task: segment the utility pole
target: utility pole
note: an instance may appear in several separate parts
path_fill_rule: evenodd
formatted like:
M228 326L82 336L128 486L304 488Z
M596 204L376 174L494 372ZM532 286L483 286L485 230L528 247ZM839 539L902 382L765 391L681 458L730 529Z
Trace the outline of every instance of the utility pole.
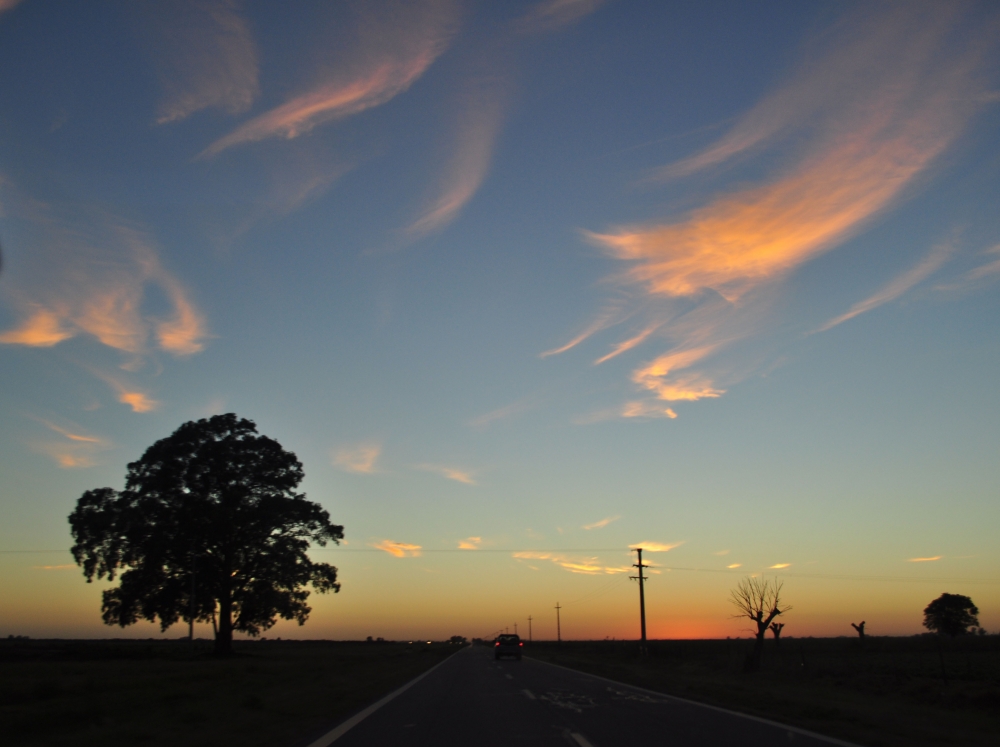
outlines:
M518 633L518 625L515 621L514 625L515 629L515 635L519 634Z
M646 626L644 600L644 582L648 577L643 576L643 569L649 566L642 563L642 548L636 548L638 555L638 562L632 566L638 568L638 576L630 576L630 579L639 581L640 606L641 626L641 645L644 650L646 643Z
M532 640L532 619L533 619L531 615L529 615L527 619L528 619L529 625L529 642L533 641Z
M561 643L561 634L560 611L561 608L557 600L557 604L555 607L557 614L557 642Z

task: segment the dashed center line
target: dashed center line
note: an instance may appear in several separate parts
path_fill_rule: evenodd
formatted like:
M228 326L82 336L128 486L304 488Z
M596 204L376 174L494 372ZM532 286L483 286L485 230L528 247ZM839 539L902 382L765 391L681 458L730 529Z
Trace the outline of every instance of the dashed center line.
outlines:
M575 742L581 747L593 747L593 745L582 735L578 733L571 733L570 735Z
M509 674L505 674L505 677L508 679L512 680L514 678Z
M532 700L536 700L536 698L534 694L529 690L528 689L524 689L523 691L526 696L530 699Z

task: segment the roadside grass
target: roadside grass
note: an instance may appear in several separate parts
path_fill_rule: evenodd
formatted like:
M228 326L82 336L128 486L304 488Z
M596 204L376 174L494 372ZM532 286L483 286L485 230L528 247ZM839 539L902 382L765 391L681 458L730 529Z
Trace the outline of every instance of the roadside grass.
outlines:
M236 656L222 660L210 655L211 642L161 641L0 641L0 734L7 747L105 747L109 744L212 746L238 744L247 746L294 747L307 744L348 715L398 687L458 650L450 644L301 641L236 642Z
M948 640L925 636L909 638L897 638L837 639L789 638L776 643L768 639L762 671L745 675L741 668L752 643L748 640L651 641L642 657L637 642L544 642L526 645L525 655L668 694L759 716L870 747L959 746L994 746L1000 743L1000 636L970 637Z

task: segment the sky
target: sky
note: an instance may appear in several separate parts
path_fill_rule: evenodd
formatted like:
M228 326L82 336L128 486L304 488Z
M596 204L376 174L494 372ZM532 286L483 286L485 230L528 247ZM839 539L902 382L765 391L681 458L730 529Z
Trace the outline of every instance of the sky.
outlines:
M281 621L267 636L341 639L483 637L502 629L554 639L557 602L563 638L639 637L635 546L645 547L647 622L650 638L747 636L727 597L742 577L755 574L784 583L786 636L854 635L849 623L865 620L872 636L921 633L922 609L943 591L972 597L984 628L1000 631L1000 338L1000 7L991 2L673 2L617 0L269 2L229 0L0 2L0 637L160 637L155 624L110 629L100 622L100 583L87 584L71 557L68 515L86 489L123 486L126 465L184 422L230 411L252 420L304 463L303 491L345 528L345 543L311 552L340 569L341 593L314 597L306 627Z

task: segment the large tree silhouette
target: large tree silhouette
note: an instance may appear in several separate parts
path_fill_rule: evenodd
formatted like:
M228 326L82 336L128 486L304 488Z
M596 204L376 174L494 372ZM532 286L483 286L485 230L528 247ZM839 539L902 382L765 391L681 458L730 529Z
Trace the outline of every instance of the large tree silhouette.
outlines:
M344 527L332 525L325 509L295 491L303 477L302 463L275 440L258 434L254 422L228 414L184 423L172 435L153 444L139 460L128 465L124 491L102 488L83 493L69 519L75 543L71 550L88 581L105 577L112 581L120 573L119 586L103 591L102 616L105 624L125 627L142 619L159 621L163 631L183 617L216 625L215 648L218 654L231 653L233 631L256 635L272 626L279 617L304 623L312 609L305 603L310 594L307 586L321 593L340 590L335 566L312 562L306 553L310 543L340 542Z
M924 609L924 626L930 630L953 637L967 633L969 626L979 626L978 617L979 610L968 596L944 593L932 602Z
M745 671L757 671L761 665L765 635L775 618L792 609L790 606L783 606L780 599L782 584L777 578L771 582L759 577L750 576L743 579L731 593L730 601L738 610L737 618L749 618L756 626L754 649L745 662Z

